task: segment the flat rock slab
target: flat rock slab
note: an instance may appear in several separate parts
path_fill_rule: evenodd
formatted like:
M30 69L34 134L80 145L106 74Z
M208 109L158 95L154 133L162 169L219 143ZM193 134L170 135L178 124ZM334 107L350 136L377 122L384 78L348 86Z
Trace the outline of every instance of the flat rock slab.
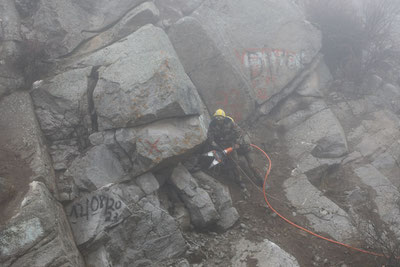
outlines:
M323 109L306 120L306 121L291 129L285 136L288 143L288 151L289 155L297 160L300 171L305 172L315 169L324 164L333 165L341 161L342 160L338 156L345 155L348 151L347 140L343 129L339 121L330 109Z
M234 246L235 254L231 261L232 267L247 267L249 262L254 262L255 265L251 266L262 267L280 266L291 267L298 267L300 266L296 259L291 255L282 249L277 245L269 240L265 240L259 243L255 243L245 239L241 239Z
M72 177L75 183L81 190L90 191L94 191L108 184L121 182L127 179L122 166L115 154L104 145L100 145L92 148L85 154L75 159L64 174L65 177Z
M390 225L390 229L394 232L397 238L400 238L400 211L398 203L400 196L398 189L383 175L374 167L371 165L366 165L355 170L356 175L360 178L363 183L369 186L374 190L376 194L373 198L375 203L377 207L377 211L381 219L389 225Z
M0 229L0 265L6 267L34 267L49 266L53 264L62 264L71 266L84 267L84 262L75 244L70 227L62 207L51 195L45 185L39 182L31 182L29 191L22 203L18 214L11 219L7 224Z
M300 215L304 215L309 221L312 228L321 233L329 234L331 237L340 242L344 242L347 240L351 240L352 235L356 234L356 230L351 223L350 218L346 212L329 199L323 195L323 193L313 186L309 181L305 175L297 174L284 182L285 194L288 199L297 209L297 213Z

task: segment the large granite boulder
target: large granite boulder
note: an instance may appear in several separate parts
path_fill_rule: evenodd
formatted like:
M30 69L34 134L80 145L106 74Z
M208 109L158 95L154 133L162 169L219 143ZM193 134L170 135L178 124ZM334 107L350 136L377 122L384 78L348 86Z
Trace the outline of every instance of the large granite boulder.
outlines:
M48 139L53 141L70 139L82 136L87 130L91 130L91 122L89 106L88 86L92 70L91 66L86 68L70 70L55 76L48 80L43 81L36 86L31 93L35 108L35 111L43 132Z
M147 24L155 24L158 20L159 15L159 11L155 5L151 2L144 2L135 8L130 10L115 24L111 25L112 27L106 28L95 36L80 46L78 48L74 53L73 57L77 57L83 54L86 54L90 52L95 51L108 45L125 37L139 29L141 27Z
M78 245L79 245L88 265L99 266L133 266L138 262L153 263L180 255L186 250L186 245L175 221L160 205L158 198L154 195L146 197L145 193L136 185L130 184L109 185L84 196L67 206L66 210Z
M92 148L86 153L80 157L76 158L64 174L64 176L72 178L79 189L90 192L112 183L118 183L129 179L125 174L124 170L117 157L104 145L100 145Z
M99 78L93 94L93 99L98 121L99 130L115 129L141 125L165 118L178 117L203 113L204 109L202 102L193 84L185 73L167 36L162 29L147 25L130 35L123 41L114 44L96 52L80 61L78 65L101 66L98 71Z
M224 108L239 121L248 116L254 102L260 104L265 102L272 96L278 93L296 77L310 63L317 54L321 46L321 37L319 31L306 21L301 9L291 1L280 1L273 4L261 0L249 2L235 0L233 1L209 1L204 3L191 14L191 18L183 18L169 28L169 35L186 70L204 99L210 111L218 107ZM234 114L236 109L241 109L242 114ZM236 98L241 98L241 103L235 102Z
M22 20L22 34L26 40L43 46L51 57L58 57L63 56L71 52L83 41L93 36L94 32L98 32L111 26L120 20L129 11L145 1L146 0L135 0L109 1L105 0L95 1L61 1L53 0L49 1L37 0L33 1L27 0L19 0L14 2Z
M193 116L179 119L169 119L134 128L124 128L114 131L110 131L95 133L89 137L93 145L97 145L104 144L116 154L121 156L122 160L131 162L131 173L135 176L142 174L162 163L166 163L166 161L173 162L192 151L206 140L207 131L203 116Z
M209 194L221 218L216 222L217 227L222 231L225 231L232 227L239 219L239 214L235 207L233 207L232 199L229 190L229 188L203 172L200 171L192 174L202 188L207 188L206 190Z
M53 266L74 266L81 267L85 266L83 259L76 247L69 224L65 215L62 207L51 195L44 184L37 182L31 182L29 191L21 205L18 214L0 228L0 265L6 267L30 267Z
M170 181L178 191L180 196L188 209L190 214L192 223L197 227L204 228L212 225L221 218L220 217L209 195L205 190L198 186L198 184L196 181L183 165L179 164L174 170L171 176Z
M75 240L78 246L94 239L95 237L108 228L115 226L121 223L124 219L130 215L130 212L125 203L118 194L115 193L115 190L110 190L109 185L94 192L77 199L66 207L66 211L75 237Z

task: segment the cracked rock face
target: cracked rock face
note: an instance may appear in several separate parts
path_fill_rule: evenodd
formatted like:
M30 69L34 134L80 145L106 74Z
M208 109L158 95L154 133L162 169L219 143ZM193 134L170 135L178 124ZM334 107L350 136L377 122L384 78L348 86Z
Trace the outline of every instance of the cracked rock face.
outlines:
M162 30L151 25L147 25L128 37L125 41L114 44L91 55L82 61L83 64L107 65L99 69L99 80L93 94L95 108L98 118L99 130L115 129L141 125L165 118L178 117L203 113L203 106L197 91L184 71L167 36Z
M22 35L31 42L41 44L46 47L47 52L51 57L55 58L66 55L71 52L84 40L93 36L93 31L100 31L119 20L130 10L146 0L135 0L109 1L105 0L97 1L61 1L53 0L49 1L37 0L31 1L19 0L15 2L16 7L22 18L21 22L23 26Z
M53 141L64 140L80 136L82 132L88 131L91 127L91 121L89 115L89 101L87 92L89 79L92 70L89 66L88 68L78 69L71 70L58 75L47 81L42 82L39 88L33 90L31 94L35 106L35 110L42 130L47 138Z
M157 166L158 164L167 162L172 163L189 153L195 148L203 143L206 139L207 131L203 116L192 116L190 117L164 120L134 128L125 128L114 131L101 132L91 135L90 138L94 145L104 144L117 155L120 155L120 160L126 162L130 162L130 166L131 174L135 177L148 171Z
M129 184L111 185L100 189L84 196L67 206L67 215L77 242L84 254L87 265L99 263L95 266L131 266L138 262L146 262L151 264L160 260L180 255L186 250L186 244L174 219L161 207L156 195L148 196L137 186L131 183Z

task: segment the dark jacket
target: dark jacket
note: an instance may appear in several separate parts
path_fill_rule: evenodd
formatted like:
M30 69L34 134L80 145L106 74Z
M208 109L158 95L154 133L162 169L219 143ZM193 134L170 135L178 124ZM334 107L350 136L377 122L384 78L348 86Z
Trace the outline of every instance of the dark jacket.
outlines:
M214 118L210 123L207 135L208 139L208 143L211 145L213 141L223 149L230 147L238 143L241 132L239 127L231 119L226 117L222 122L223 123L218 123Z

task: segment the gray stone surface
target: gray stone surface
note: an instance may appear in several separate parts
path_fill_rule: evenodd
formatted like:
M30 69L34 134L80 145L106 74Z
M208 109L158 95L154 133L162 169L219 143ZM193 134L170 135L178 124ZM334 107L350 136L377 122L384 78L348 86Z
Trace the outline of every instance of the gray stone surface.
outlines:
M400 89L399 87L388 83L384 85L380 89L375 92L377 96L383 98L386 102L388 107L395 113L397 113L400 109Z
M209 90L213 90L214 100L206 102L210 111L219 103L232 114L235 109L227 96L237 95L234 99L242 98L241 102L235 103L238 109L243 110L243 114L235 114L234 118L239 121L248 115L247 109L251 108L248 97L258 103L264 103L272 96L280 92L317 54L321 46L320 33L309 23L305 19L299 8L290 1L280 1L273 4L263 1L254 1L250 3L237 0L233 1L207 1L190 15L199 22L189 18L183 18L170 28L169 35L181 59L186 70L203 96ZM214 72L206 70L211 68Z
M17 32L17 36L4 36L9 34L3 32L7 29L7 24L11 18L9 17L12 13L12 8L7 5L3 6L6 3L0 3L0 17L2 20L0 30L0 49L0 99L5 95L24 87L25 81L21 71L25 66L21 63L22 60L21 55L22 53ZM3 15L5 6L6 6L8 13ZM3 35L4 40L2 38L2 33Z
M91 123L89 107L88 90L88 83L92 68L87 68L70 70L44 81L35 89L31 93L35 108L35 111L44 134L48 139L53 141L69 139L75 137L82 137L86 132L91 130Z
M316 68L314 72L312 72L310 76L295 90L300 95L304 96L319 97L323 97L324 93L327 92L330 84L333 80L331 73L324 60L321 61Z
M297 208L296 213L300 215L304 215L308 220L312 228L320 233L324 233L328 234L336 240L342 242L352 239L356 233L355 227L351 224L351 220L347 213L338 206L332 201L323 195L323 193L313 186L309 181L306 176L295 172L293 176L284 182L284 187L286 196L291 203Z
M148 195L149 195L153 193L159 189L159 184L157 180L152 173L146 173L136 178L136 181L140 188Z
M115 132L111 131L104 133L97 133L90 136L91 142L95 144L104 144L115 153L121 155L123 160L131 162L132 173L135 177L148 171L160 164L167 161L171 163L188 154L195 148L202 144L206 139L207 129L203 116L191 116L185 118L169 119L156 122L143 126L132 128L126 128L120 129ZM125 156L120 153L122 148Z
M7 224L0 229L0 265L6 267L37 267L57 265L62 266L74 266L81 267L85 266L82 257L77 249L73 239L70 227L62 207L51 195L43 183L33 181L30 185L30 189L21 205L18 215L14 216Z
M250 93L247 90L244 78L241 78L241 73L231 65L226 57L218 48L215 42L203 27L198 20L191 17L185 17L180 20L169 29L168 34L173 44L186 71L196 87L205 103L210 114L213 114L216 109L222 108L232 117L238 122L247 117L254 108L254 104L251 99Z
M308 119L319 112L327 108L326 102L321 99L316 99L312 97L292 96L282 101L282 102L276 109L274 113L271 118L275 121L277 121L280 126L284 127L285 130L289 130L303 123Z
M248 266L249 259L256 261L258 267L280 266L291 267L298 267L300 266L296 259L277 245L269 240L265 240L261 242L256 243L242 238L232 248L236 254L232 258L230 266L235 267L244 267Z
M199 187L196 181L186 169L180 164L174 170L171 177L170 181L175 187L178 191L180 196L183 200L190 213L192 222L196 227L203 228L211 225L218 221L220 217L208 193L203 189Z
M343 136L341 135L329 135L331 136L323 137L316 142L317 146L313 149L311 153L314 157L321 158L339 158L345 156L348 152L347 142L343 142Z
M163 30L152 25L146 25L122 41L114 44L98 51L83 59L79 64L95 66L104 65L99 70L99 79L93 94L93 98L98 120L99 130L103 130L137 126L163 119L173 117L179 117L203 113L204 107L196 89L184 71L170 42Z
M160 206L156 196L151 200L143 195L145 194L137 187L131 184L111 186L110 191L119 196L129 209L130 215L119 224L107 229L102 234L107 238L101 238L97 237L98 241L94 241L88 250L86 261L94 261L95 257L100 257L107 260L108 264L112 266L135 266L140 263L154 265L163 260L180 255L186 250L186 244L173 218L164 210Z
M22 21L23 27L22 34L28 41L39 44L46 48L46 52L53 57L57 57L65 55L73 51L82 41L94 35L90 32L96 32L104 29L119 21L128 11L146 0L134 0L110 1L106 0L94 1L63 1L53 0L49 1L41 0L30 1L20 0L16 2L17 10L25 17Z
M110 183L118 183L130 179L126 175L120 163L114 154L104 145L100 145L92 148L85 154L75 159L67 170L64 175L68 177L72 177L75 183L81 190L89 191L94 191Z
M209 194L221 218L216 223L220 230L225 231L232 227L239 219L239 214L237 210L233 206L231 197L228 186L223 185L210 176L209 176L203 172L197 172L192 174L194 178L198 181L201 187L205 188L209 188Z
M6 179L2 177L0 177L0 204L7 201L12 197L15 192L16 188Z
M77 140L66 140L56 141L52 142L52 144L49 149L53 164L53 167L55 171L63 170L67 169L70 164L74 159L80 155L80 153L79 144Z
M319 140L326 139L335 141L333 147L340 148L347 148L347 140L343 129L340 123L330 109L323 109L323 110L310 117L303 123L291 129L285 135L285 139L287 142L288 152L291 157L295 158L299 169L302 172L306 172L323 165L334 165L341 162L341 158L325 159L315 158L311 153L318 143ZM341 149L342 153L346 149Z
M159 11L155 5L151 2L146 2L129 11L125 14L123 18L110 28L100 33L89 40L84 44L74 53L74 57L94 51L100 48L104 47L125 37L139 29L141 27L147 24L155 24L158 20L159 15Z
M190 14L204 2L204 0L155 0L155 4L160 10L160 15L161 25L164 27L168 27L184 16Z
M96 191L86 195L78 199L66 206L66 211L76 242L78 246L82 245L94 239L101 233L110 227L114 227L119 224L131 214L125 203L116 190L113 190L109 185Z
M0 2L0 16L1 20L0 35L0 39L7 41L16 40L21 40L20 29L20 19L15 5L16 4L14 3L19 1L9 0L4 0Z
M12 151L26 162L32 171L32 175L27 182L34 181L43 181L52 193L56 194L56 185L54 171L52 168L51 160L47 150L41 130L35 116L31 99L27 92L17 92L0 100L0 136L0 147L5 150Z
M376 191L374 195L369 195L369 198L373 199L377 207L377 212L382 220L387 223L398 239L400 238L400 211L398 203L400 196L398 189L383 175L374 167L371 165L366 165L354 170L355 172L364 184L369 186L372 190Z

